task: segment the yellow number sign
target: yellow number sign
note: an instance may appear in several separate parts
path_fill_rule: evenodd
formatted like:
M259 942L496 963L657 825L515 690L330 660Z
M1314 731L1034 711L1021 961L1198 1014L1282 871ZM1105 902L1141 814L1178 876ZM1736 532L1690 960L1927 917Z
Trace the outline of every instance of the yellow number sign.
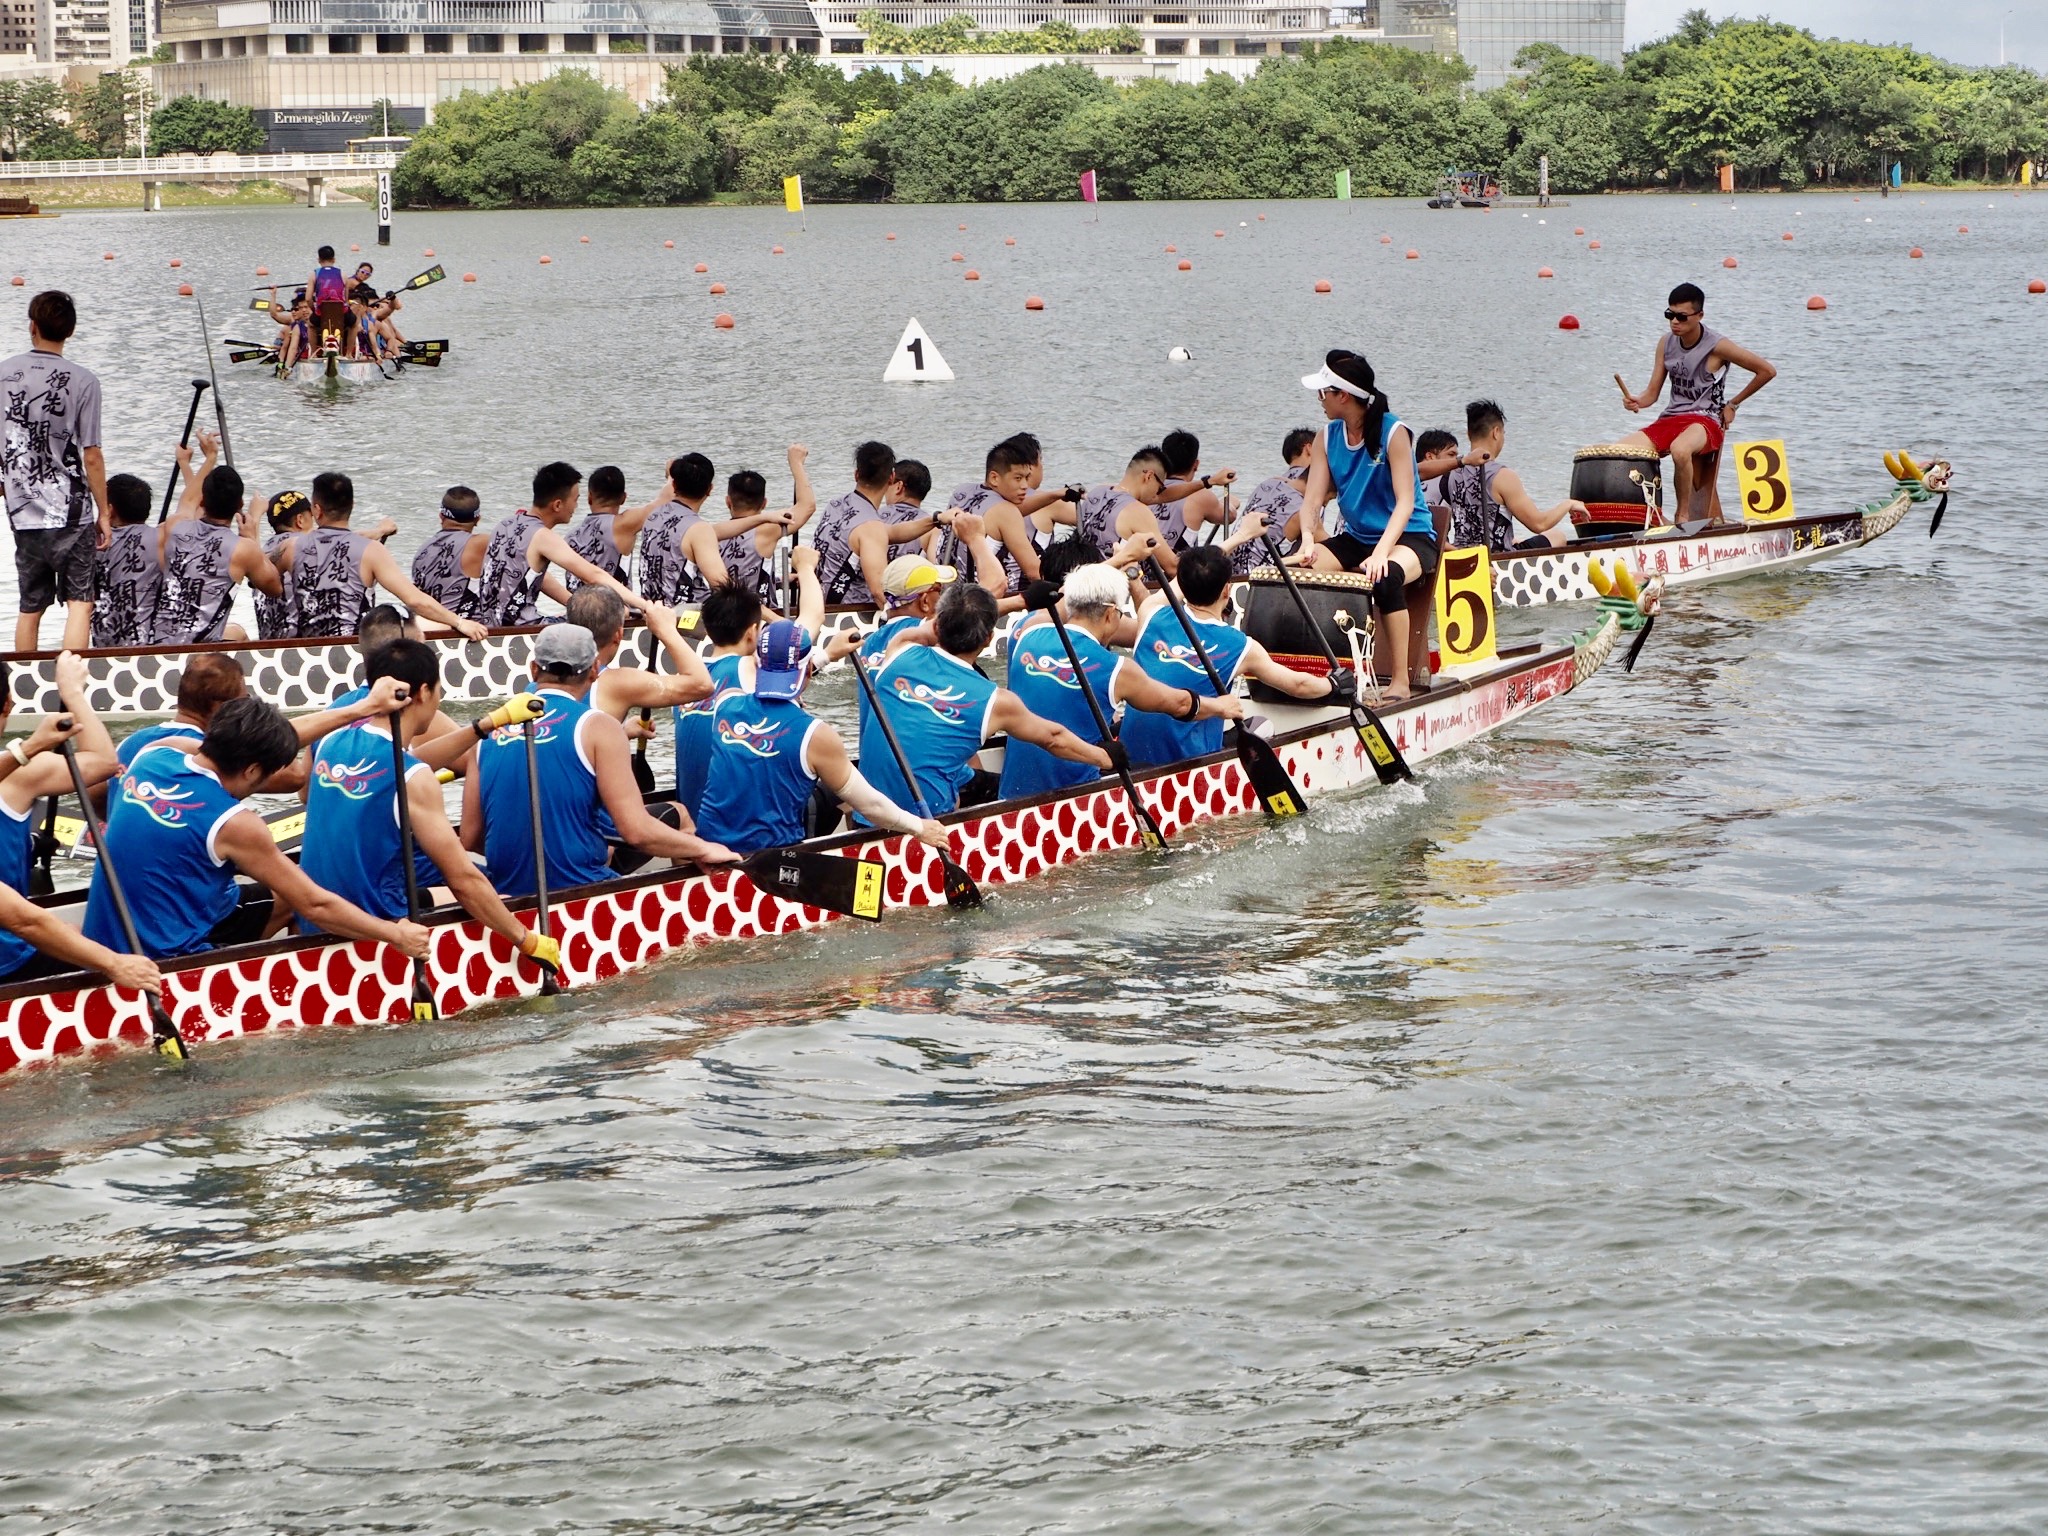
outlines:
M1484 547L1448 551L1443 556L1436 593L1439 650L1443 666L1460 666L1489 661L1496 656L1495 619L1489 557Z
M871 918L880 918L884 892L884 865L871 861L858 861L853 904L855 915Z
M1738 472L1738 489L1745 523L1757 523L1790 520L1795 514L1784 441L1771 440L1731 444Z

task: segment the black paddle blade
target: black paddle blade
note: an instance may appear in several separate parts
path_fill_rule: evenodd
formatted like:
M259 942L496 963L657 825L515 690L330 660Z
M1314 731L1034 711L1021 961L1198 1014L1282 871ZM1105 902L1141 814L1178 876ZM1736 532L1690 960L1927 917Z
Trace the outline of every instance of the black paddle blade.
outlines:
M450 342L445 339L434 339L430 340L409 340L401 344L405 352L416 355L442 355L452 350Z
M249 308L254 311L268 312L275 307L268 299L259 297L250 301Z
M279 354L274 351L265 349L229 351L228 358L231 364L237 364L256 361L274 365L281 360Z
M1948 505L1948 492L1943 492L1930 521L1928 537L1932 538L1938 530Z
M410 366L436 368L440 365L443 359L441 354L423 354L407 356L398 360Z
M1378 716L1366 705L1359 703L1352 706L1352 722L1359 738L1373 764L1377 776L1383 785L1414 777L1393 739Z
M1301 795L1271 744L1255 734L1240 727L1233 732L1235 750L1240 764L1266 812L1277 819L1303 814L1304 804Z
M432 1022L440 1017L437 1003L423 966L416 962L412 1004L411 1008L412 1018L420 1022Z
M438 264L426 271L416 275L405 283L400 291L409 291L421 288L444 279L446 275L442 266Z
M158 999L153 997L148 1000L152 1023L152 1045L154 1050L167 1059L182 1062L189 1060L190 1053L181 1034Z
M942 863L945 898L950 909L979 909L983 904L983 899L977 885L965 869L946 857Z
M643 795L651 794L657 789L655 775L645 753L643 740L640 747L631 757L633 774L637 787Z
M1634 666L1648 639L1655 622L1655 613L1647 617L1642 628L1637 634L1625 657L1624 666L1624 673L1632 673Z
M739 868L762 891L778 898L869 921L880 921L883 901L885 866L879 862L793 848L761 850L745 859Z

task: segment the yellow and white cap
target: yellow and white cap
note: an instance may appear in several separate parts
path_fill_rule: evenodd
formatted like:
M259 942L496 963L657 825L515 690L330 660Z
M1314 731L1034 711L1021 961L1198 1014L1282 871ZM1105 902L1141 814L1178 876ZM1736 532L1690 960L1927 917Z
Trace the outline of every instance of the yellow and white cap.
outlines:
M899 603L911 600L930 587L950 584L957 580L957 572L951 567L936 564L921 555L907 554L892 559L886 569L884 579L885 594L891 601Z

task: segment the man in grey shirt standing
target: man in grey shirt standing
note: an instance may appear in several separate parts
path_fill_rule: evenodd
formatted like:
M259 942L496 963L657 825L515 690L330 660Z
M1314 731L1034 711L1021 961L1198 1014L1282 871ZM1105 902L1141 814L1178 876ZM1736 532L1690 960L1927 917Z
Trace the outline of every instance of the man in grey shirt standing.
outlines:
M101 445L101 387L95 374L62 355L76 324L76 309L69 294L52 289L36 295L29 304L31 350L0 363L0 477L8 520L13 530L20 608L14 650L37 650L42 613L55 600L66 604L63 649L83 649L89 642L94 602L94 554L111 540L111 522Z

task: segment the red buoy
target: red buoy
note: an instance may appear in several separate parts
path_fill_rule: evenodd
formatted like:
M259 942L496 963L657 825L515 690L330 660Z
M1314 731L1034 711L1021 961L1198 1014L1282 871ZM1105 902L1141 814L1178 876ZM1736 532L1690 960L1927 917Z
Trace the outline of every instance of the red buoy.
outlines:
M360 245L353 243L350 246L351 253L360 253Z
M1215 238L1225 238L1225 230L1217 230L1213 232Z
M270 273L269 269L265 266L260 266L256 268L256 275L260 277L268 277Z
M1004 243L1007 246L1014 247L1016 244L1016 239L1013 237L1006 237Z
M709 293L714 296L725 294L727 291L726 284L715 282L709 286Z
M1788 231L1781 234L1781 239L1786 242L1790 242L1794 239L1794 235Z
M1585 227L1575 227L1573 231L1575 236L1584 236L1586 232Z
M1419 250L1411 248L1406 251L1405 259L1410 260L1419 260L1420 255Z
M956 263L965 262L964 254L956 252L951 255L950 260Z
M1737 259L1732 256L1723 257L1722 266L1727 269L1733 270L1738 267Z
M959 231L964 232L967 230L968 226L964 223L960 223L957 227Z
M777 255L784 254L784 248L778 245L771 248L770 254Z
M1026 298L1024 307L1028 311L1042 311L1045 307L1045 301L1041 296L1031 295Z
M430 259L435 256L435 252L433 248L425 248L422 253L423 257Z
M724 329L731 329L735 326L733 316L729 313L721 312L715 316L713 323L715 328Z
M467 284L474 284L477 280L476 274L472 272L465 272L462 276L462 281Z
M1826 299L1818 295L1814 295L1807 300L1806 307L1809 311L1825 311L1828 307Z
M1181 259L1177 264L1177 270L1186 272L1192 270L1192 262L1186 259Z
M1543 267L1539 269L1537 276L1541 279L1550 279L1554 278L1554 271L1548 267Z
M25 277L18 275L14 275L10 281L10 285L17 287L25 286Z
M2037 278L2029 281L2027 291L2031 294L2041 294L2048 293L2048 281Z
M1965 225L1958 226L1958 234L1965 234L1969 233L1969 226Z
M586 235L579 237L579 243L586 244L590 243L590 238Z
M538 263L542 265L551 264L552 260L551 256L547 255L541 255L538 259Z
M700 262L695 265L693 270L697 274L703 274L708 273L708 265L704 263Z
M1383 234L1380 238L1380 243L1384 245L1389 245L1393 242L1391 236Z
M182 267L182 260L178 258L171 258L169 261L169 268L176 269Z
M1314 292L1318 294L1329 294L1334 290L1330 280L1317 280L1314 285Z
M975 282L980 281L980 275L978 271L970 268L964 273L964 281Z
M1592 240L1588 242L1587 248L1590 250L1597 250L1601 249L1601 242L1598 240Z
M1909 259L1921 259L1925 256L1922 248L1915 246L1909 250Z
M664 240L664 249L674 249L674 240Z
M1575 331L1581 329L1581 323L1575 315L1566 314L1558 321L1558 330Z
M178 295L181 297L189 297L193 296L194 292L192 285L188 283L182 283L178 285Z
M897 238L896 233L890 232L885 235L885 241L895 241Z
M1169 254L1177 254L1177 245L1169 244L1164 247L1164 253Z
M103 253L103 260L107 261L111 261L115 260L115 253L110 251Z

